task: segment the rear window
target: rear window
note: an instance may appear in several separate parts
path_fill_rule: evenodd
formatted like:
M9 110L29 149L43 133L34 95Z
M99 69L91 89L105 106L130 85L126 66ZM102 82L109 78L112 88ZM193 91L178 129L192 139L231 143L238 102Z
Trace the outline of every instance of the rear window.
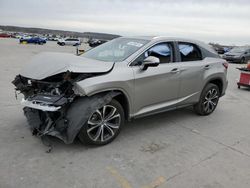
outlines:
M202 57L200 49L194 44L188 43L179 43L178 46L180 53L181 57L181 61L183 62L190 61L197 61L202 60Z

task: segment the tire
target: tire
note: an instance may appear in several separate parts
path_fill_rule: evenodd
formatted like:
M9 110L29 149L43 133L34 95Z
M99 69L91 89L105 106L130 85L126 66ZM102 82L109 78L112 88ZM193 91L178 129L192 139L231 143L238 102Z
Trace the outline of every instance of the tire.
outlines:
M218 86L214 84L210 83L204 87L204 88L201 94L200 99L198 103L194 105L194 111L199 115L205 116L211 114L216 108L219 101L220 93Z
M63 42L62 41L61 46L65 46L65 43Z
M80 141L86 144L97 145L102 146L100 145L105 145L111 142L117 137L120 132L120 131L124 124L125 118L124 112L123 108L120 103L113 99L109 104L104 105L104 106L97 110L90 116L88 120L83 126L78 135L78 137ZM103 111L105 115L102 119L103 116ZM97 122L101 122L102 123L97 123Z
M246 61L245 57L242 57L240 63L241 64L245 64L246 62Z

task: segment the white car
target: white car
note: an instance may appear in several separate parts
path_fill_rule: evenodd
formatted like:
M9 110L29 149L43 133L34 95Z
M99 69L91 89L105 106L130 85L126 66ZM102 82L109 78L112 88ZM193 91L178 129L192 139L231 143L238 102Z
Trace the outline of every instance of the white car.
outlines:
M80 40L75 38L67 38L63 39L59 39L57 43L58 44L62 46L67 45L77 46L81 44Z

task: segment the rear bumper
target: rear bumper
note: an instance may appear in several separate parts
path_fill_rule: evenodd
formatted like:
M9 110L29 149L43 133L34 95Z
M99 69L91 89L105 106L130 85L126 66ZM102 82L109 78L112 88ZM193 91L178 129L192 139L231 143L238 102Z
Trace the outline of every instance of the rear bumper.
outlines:
M221 97L225 95L227 87L228 87L228 80L226 80L224 86L222 90Z

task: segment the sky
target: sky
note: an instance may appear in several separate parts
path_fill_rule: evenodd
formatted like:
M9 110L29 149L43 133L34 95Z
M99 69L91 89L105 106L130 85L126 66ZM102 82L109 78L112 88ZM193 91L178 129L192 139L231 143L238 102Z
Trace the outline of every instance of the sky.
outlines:
M28 27L36 27L84 32L104 32L123 35L123 36L146 35L180 37L201 40L207 42L216 42L231 45L243 45L250 44L250 0L157 0L0 0L0 25L12 25Z

